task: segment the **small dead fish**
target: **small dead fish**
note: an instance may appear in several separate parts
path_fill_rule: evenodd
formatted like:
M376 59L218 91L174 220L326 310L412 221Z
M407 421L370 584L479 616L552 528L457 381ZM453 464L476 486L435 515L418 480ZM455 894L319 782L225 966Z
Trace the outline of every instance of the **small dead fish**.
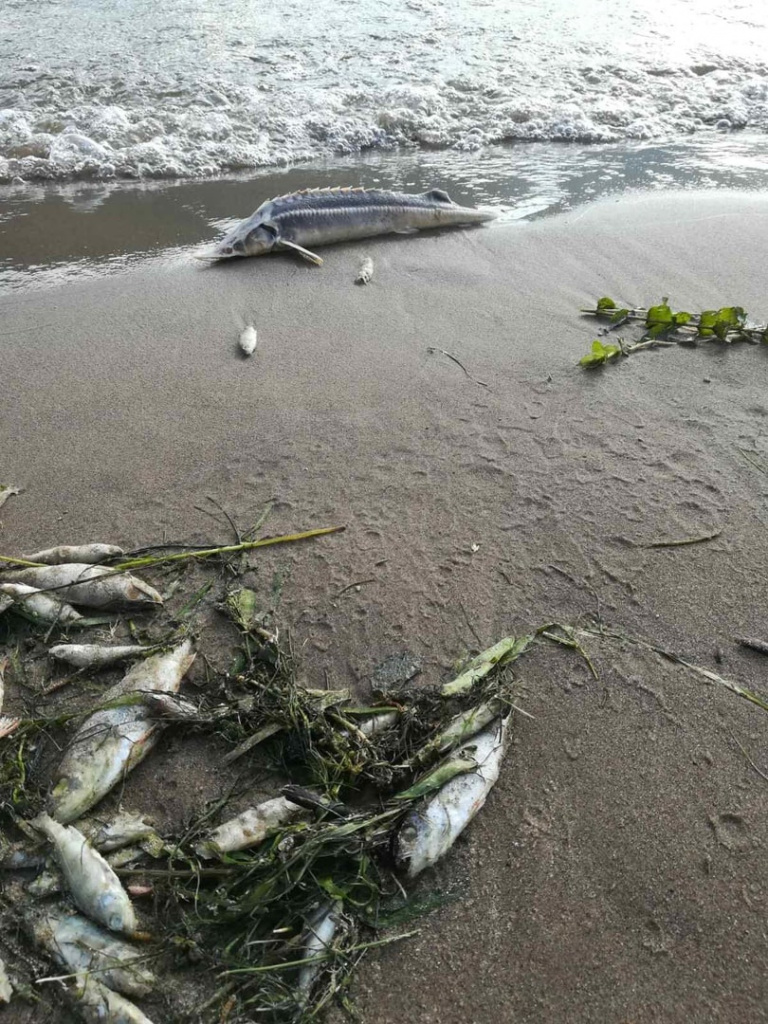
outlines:
M358 729L363 736L368 737L379 734L394 726L400 717L400 712L396 710L392 711L377 713L365 718L358 723Z
M176 694L164 692L149 691L142 695L142 699L147 708L153 715L173 721L203 721L207 716L202 713L199 707L192 702L181 697Z
M372 279L374 271L374 265L371 257L365 257L361 262L354 282L361 285L367 285Z
M89 917L111 930L130 935L137 934L138 924L133 906L118 877L100 854L92 848L83 835L75 827L61 825L46 814L41 814L31 822L53 843L55 855L76 905Z
M0 738L10 735L21 723L21 719L10 716L4 716L0 713ZM0 712L2 712L4 700L4 673L8 663L8 658L4 658L0 660Z
M146 756L157 741L161 727L157 720L149 716L145 705L138 703L106 708L96 712L83 723L70 744L59 768L57 780L50 794L49 807L51 815L60 822L71 822L94 806ZM195 659L191 643L187 641L170 651L154 655L133 666L123 680L104 694L101 699L106 704L142 691L177 692L183 678Z
M46 859L41 847L32 848L26 845L8 843L3 845L0 855L0 870L12 871L38 869L42 867Z
M120 812L111 820L96 819L82 820L78 823L78 829L82 832L95 848L102 852L109 852L131 844L154 835L155 831L153 825L144 820L141 815L130 812Z
M9 1003L13 994L13 988L11 983L4 963L2 959L0 959L0 1003Z
M24 556L25 560L50 565L73 563L97 564L111 557L123 555L123 548L113 545L97 543L75 546L60 546L42 550L30 555Z
M197 855L205 859L226 853L249 848L258 845L271 834L290 822L307 814L302 808L281 796L264 802L253 808L248 809L236 817L226 822L210 833L207 839L197 844L195 848Z
M448 725L416 752L413 758L413 764L422 765L447 752L478 733L503 712L505 705L499 698L494 698L455 716Z
M332 948L332 944L339 928L343 921L341 901L332 901L321 906L315 914L308 920L302 959L315 961L302 964L297 983L297 995L302 1004L308 1000L313 986Z
M50 953L54 960L74 973L93 972L105 986L129 996L140 998L151 992L157 980L135 948L98 927L86 918L76 914L54 911L28 915L27 926L35 942Z
M8 485L0 485L0 507L2 507L9 498L18 494L21 493L20 488Z
M239 338L239 345L245 356L250 358L257 346L257 331L253 325L249 323L242 331Z
M65 599L75 604L104 609L134 609L145 606L160 605L164 602L159 593L147 583L126 572L117 573L110 568L82 563L69 563L58 565L45 566L4 573L5 578L14 582L26 584L44 590L55 590L57 598Z
M67 663L79 668L100 668L109 666L119 661L141 656L153 648L136 645L113 646L89 644L60 644L49 649L49 656Z
M44 870L26 885L26 890L27 894L35 899L45 899L51 896L61 893L64 889L64 883L62 875L51 863L51 868Z
M70 605L51 596L36 587L20 583L5 583L0 585L0 612L16 607L23 612L41 623L50 624L60 623L65 624L81 620L82 616Z
M142 1011L126 998L102 984L89 974L78 974L75 993L84 1019L91 1024L152 1024L152 1022Z
M474 769L454 776L422 804L407 815L396 836L394 846L395 859L398 866L406 871L408 877L413 878L435 863L449 850L457 838L485 803L488 794L498 778L500 767L508 742L508 729L512 714L502 719L498 718L482 732L452 754L450 760L467 761L474 764Z

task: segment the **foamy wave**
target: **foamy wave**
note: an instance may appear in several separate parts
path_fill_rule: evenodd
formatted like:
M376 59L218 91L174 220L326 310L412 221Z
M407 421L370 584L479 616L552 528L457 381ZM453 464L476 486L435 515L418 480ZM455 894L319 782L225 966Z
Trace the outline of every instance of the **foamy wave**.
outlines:
M246 54L245 43L191 65L188 58L166 67L155 52L116 71L101 53L77 72L40 63L19 65L0 76L0 180L205 177L326 156L400 147L449 148L472 152L492 144L518 140L596 143L678 137L712 130L727 131L747 127L768 132L768 68L732 45L730 55L691 45L676 64L669 59L679 48L671 34L665 45L626 41L619 61L607 45L590 45L583 38L567 45L546 28L543 17L533 26L525 46L516 45L517 35L466 30L474 12L442 14L443 8L424 1L407 5L413 24L432 24L444 16L456 19L451 34L419 33L405 25L393 41L368 32L345 42L331 33L302 39L303 49L279 51L271 44ZM402 47L401 67L392 55ZM739 27L741 44L748 27Z

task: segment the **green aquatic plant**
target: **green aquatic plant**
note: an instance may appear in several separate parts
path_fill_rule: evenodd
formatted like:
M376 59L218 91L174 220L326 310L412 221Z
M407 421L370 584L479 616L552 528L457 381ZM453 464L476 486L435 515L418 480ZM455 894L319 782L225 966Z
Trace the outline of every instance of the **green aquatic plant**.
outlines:
M715 340L726 343L747 342L754 344L768 343L768 326L749 324L746 311L741 306L730 306L694 313L686 311L675 311L670 307L668 298L664 297L659 304L647 308L622 306L609 297L601 297L593 308L582 308L581 313L609 321L603 336L625 325L643 329L638 341L630 342L623 338L617 338L618 344L607 344L595 339L590 352L579 360L579 365L588 368L600 367L620 356L626 357L646 348L684 344L695 344L700 340Z

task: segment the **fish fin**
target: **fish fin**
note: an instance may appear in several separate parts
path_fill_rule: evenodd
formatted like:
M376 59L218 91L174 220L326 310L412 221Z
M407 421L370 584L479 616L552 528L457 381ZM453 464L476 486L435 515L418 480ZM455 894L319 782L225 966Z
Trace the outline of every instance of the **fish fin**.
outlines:
M294 242L281 239L276 243L280 247L284 247L294 250L306 260L318 266L322 266L323 262L322 258Z
M423 194L423 197L437 201L446 202L455 205L446 191L438 188L435 188L428 191Z

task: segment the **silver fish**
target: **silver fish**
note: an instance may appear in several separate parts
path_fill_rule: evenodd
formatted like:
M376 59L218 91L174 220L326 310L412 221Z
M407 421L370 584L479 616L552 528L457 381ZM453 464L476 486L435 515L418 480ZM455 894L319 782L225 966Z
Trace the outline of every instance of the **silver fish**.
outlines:
M342 915L342 901L333 901L322 905L308 921L304 940L303 959L314 962L304 963L299 972L297 984L297 996L301 1004L306 1003L316 980L332 950L332 944L341 925L346 923Z
M276 249L289 249L320 266L323 259L305 247L355 240L389 233L408 234L427 229L478 224L496 218L496 211L462 207L454 203L443 190L433 189L420 195L401 194L383 190L356 188L305 189L267 201L229 233L215 248L213 258L224 259L240 256L258 256Z
M239 339L239 345L245 356L248 357L253 354L257 346L257 332L254 325L250 324L242 330Z
M124 550L118 546L99 543L92 543L84 545L69 546L65 545L39 551L24 558L29 561L42 563L51 565L69 563L78 563L95 564L103 561L110 557L122 555Z
M210 858L218 854L236 851L256 846L284 825L302 816L306 816L304 809L284 797L279 797L265 801L256 807L248 809L234 818L224 823L212 832L207 839L199 843L195 848L195 852L202 858Z
M91 808L146 756L159 737L160 723L148 713L144 704L138 703L98 710L82 724L65 754L49 799L49 811L55 819L62 822L73 821ZM173 650L152 656L132 667L123 680L104 694L102 700L106 704L141 691L178 692L182 679L195 659L190 641L186 641Z
M0 583L0 612L15 607L39 622L47 624L61 623L62 625L80 620L82 616L68 604L50 595L35 587L21 583Z
M9 485L4 485L0 484L0 508L12 496L17 495L22 492L20 488Z
M83 563L68 563L13 571L4 574L4 578L14 582L25 584L45 590L53 590L55 598L68 600L75 604L105 609L135 609L142 606L163 604L162 598L156 590L141 580L125 572L117 573L109 568Z
M137 932L138 924L130 899L117 876L109 865L76 828L59 824L46 814L41 814L32 822L53 844L55 856L64 876L75 903L86 915L111 930L133 935Z
M60 644L49 649L49 656L67 663L79 668L99 668L109 666L119 661L140 656L153 648L136 645L113 646L89 644Z
M5 965L2 959L0 959L0 1003L9 1003L13 994L13 988L7 973Z
M355 279L355 283L363 285L369 284L373 277L374 269L374 264L371 257L365 257L361 262Z
M451 759L474 761L475 769L455 776L419 807L410 812L399 829L394 846L395 859L398 866L406 871L408 877L413 878L432 865L447 852L464 829L483 806L488 794L498 778L501 764L507 745L511 714L505 718L498 719L451 755Z
M93 972L100 982L112 989L132 997L141 998L151 992L157 980L144 963L144 958L136 948L104 931L80 915L55 910L27 916L27 925L36 943L48 951L57 962L73 972Z
M2 658L0 661L0 738L11 734L21 723L21 719L10 716L3 716L1 713L3 708L4 698L4 673L8 663L9 658ZM4 610L0 604L0 613Z
M125 811L120 811L111 820L94 818L87 820L83 820L78 823L78 828L92 844L96 848L102 852L109 852L155 835L155 830L152 824L148 823L141 815Z
M102 984L89 974L77 974L76 994L83 1017L91 1024L152 1024L151 1020L137 1007L127 999Z

